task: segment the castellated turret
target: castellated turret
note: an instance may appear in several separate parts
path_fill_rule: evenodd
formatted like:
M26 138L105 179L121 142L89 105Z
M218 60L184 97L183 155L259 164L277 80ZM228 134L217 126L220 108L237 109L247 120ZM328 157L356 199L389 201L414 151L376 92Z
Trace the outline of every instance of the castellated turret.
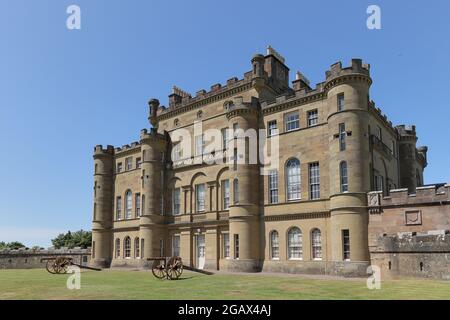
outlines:
M102 267L109 267L112 257L112 223L113 185L114 151L114 147L109 144L105 150L100 144L94 147L94 201L93 216L92 239L92 258L91 262L93 266Z
M141 168L141 184L142 214L140 217L140 226L139 235L141 242L142 257L143 257L142 265L146 265L146 258L160 255L160 241L165 238L163 226L163 216L162 199L164 192L164 163L167 143L166 136L157 132L157 123L154 117L159 106L159 101L153 98L149 103L149 119L153 127L149 133L146 129L141 130L140 138L142 163Z
M257 136L259 121L260 111L258 102L254 99L249 102L245 102L239 97L233 100L233 107L228 110L227 117L229 123L229 127L236 129L233 133L235 137L234 162L230 167L232 179L231 179L233 203L230 207L229 214L230 255L235 258L228 261L226 268L230 270L238 270L252 272L256 271L260 269L260 260L259 243L254 239L259 239L260 229L259 190L260 170L257 162L253 163L251 153L257 154L258 150L255 142L244 135L244 133L251 134L252 130Z
M366 207L366 194L371 188L370 179L371 171L367 157L369 153L368 120L368 98L369 88L372 82L370 77L368 65L364 65L360 59L353 59L350 67L343 68L340 62L332 65L330 70L326 72L326 81L324 89L327 95L328 113L327 120L328 120L330 192L331 238L336 239L341 239L343 230L348 230L352 248L350 255L351 261L368 261L369 255L367 244L367 223L368 219ZM343 259L342 245L341 241L334 241L331 245L331 257L335 262ZM344 165L347 170L351 170L351 178L346 189L342 191L341 174Z

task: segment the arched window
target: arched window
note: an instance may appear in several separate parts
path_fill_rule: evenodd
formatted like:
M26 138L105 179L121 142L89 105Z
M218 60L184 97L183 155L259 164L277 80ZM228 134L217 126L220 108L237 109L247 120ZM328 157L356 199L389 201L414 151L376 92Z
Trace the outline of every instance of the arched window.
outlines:
M144 240L142 237L141 241L141 245L140 248L141 258L144 258Z
M287 199L292 200L301 199L301 182L300 165L300 161L297 159L292 159L287 162L286 167L286 181Z
M271 259L279 259L279 237L278 232L274 230L274 231L271 232L270 237L270 255Z
M131 256L131 241L130 237L126 236L124 240L124 257L126 258L130 258Z
M116 258L120 258L120 240L118 237L115 242L115 254Z
M347 167L347 163L346 161L342 161L340 164L340 188L342 193L347 192L348 192L348 176Z
M136 237L134 243L134 256L137 260L138 259L140 258L140 242L139 237Z
M322 245L321 232L319 229L315 229L311 231L312 245L312 258L315 260L322 260Z
M296 227L294 227L289 230L288 235L288 259L302 259L302 234L300 229Z
M132 207L132 194L131 190L128 190L126 193L125 200L126 198L125 205L125 219L131 219Z

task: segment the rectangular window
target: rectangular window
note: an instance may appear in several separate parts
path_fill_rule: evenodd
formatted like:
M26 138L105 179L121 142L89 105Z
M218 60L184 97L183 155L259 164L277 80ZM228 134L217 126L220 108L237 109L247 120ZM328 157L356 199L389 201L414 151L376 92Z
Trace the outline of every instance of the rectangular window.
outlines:
M339 126L339 145L340 151L344 151L346 148L346 136L345 123L340 123Z
M121 220L122 218L122 199L119 195L119 197L117 197L116 204L116 212L117 220Z
M136 193L135 196L135 211L136 217L140 217L141 215L141 198L140 193Z
M299 113L297 112L293 112L295 113L290 113L285 115L285 131L287 132L295 130L299 128Z
M230 199L230 191L229 180L223 180L222 183L223 202L223 210L227 210L229 209Z
M222 130L221 128L222 142L222 149L224 150L228 149L228 145L229 145L228 141L229 137L229 129L227 128L223 128Z
M269 173L269 200L271 204L279 203L278 202L278 171L276 170L271 170Z
M141 244L140 248L141 258L144 258L144 239L141 239Z
M141 168L141 166L142 162L140 157L138 158L136 158L136 168L139 168L137 169Z
M343 193L348 192L348 175L347 162L344 161L340 163L340 178L341 192Z
M162 239L160 239L160 257L164 257L165 255L164 244L164 240Z
M309 170L310 190L310 199L312 200L321 198L320 197L320 175L319 164L320 163L316 162L314 163L310 163L309 166Z
M176 257L180 256L180 235L174 235L172 239L172 256L176 256Z
M200 135L195 137L195 154L196 156L203 155L205 148L205 142L203 136L204 135Z
M239 236L238 234L234 234L234 257L235 259L239 259Z
M177 161L181 159L182 157L182 153L181 142L179 142L173 146L172 157L173 157L173 161Z
M350 239L349 230L342 230L343 251L343 260L346 261L350 261Z
M126 171L130 171L132 168L132 158L130 157L126 158L125 161Z
M196 186L196 206L197 212L201 212L205 211L205 186L204 184L200 184Z
M382 131L381 127L377 126L377 137L381 142L382 140Z
M122 171L123 165L122 167L122 162L118 162L120 163L117 163L117 173L123 172Z
M343 111L345 108L345 98L344 93L340 93L342 94L338 94L337 99L337 107L338 111Z
M308 118L308 126L313 126L318 124L318 110L312 110L307 112L309 113L307 114Z
M278 134L277 123L276 119L271 121L269 121L267 125L267 132L268 136L273 136L277 134Z
M181 202L181 192L180 188L175 188L172 193L172 213L173 215L177 215L180 214Z
M238 180L236 177L233 181L233 190L234 204L238 204L239 202L239 187Z
M235 139L238 135L238 123L236 122L237 123L233 123L233 136Z
M229 234L227 233L225 234L223 234L223 257L225 258L229 258L230 256L230 247Z
M394 140L391 140L391 153L394 157L395 155L395 144Z

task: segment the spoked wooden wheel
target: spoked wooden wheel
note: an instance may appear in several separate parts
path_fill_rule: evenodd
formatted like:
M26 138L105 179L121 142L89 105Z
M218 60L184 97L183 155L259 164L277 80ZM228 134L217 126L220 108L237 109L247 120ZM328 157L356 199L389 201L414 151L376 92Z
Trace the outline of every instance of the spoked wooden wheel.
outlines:
M68 269L68 267L70 264L70 260L65 258L57 258L54 263L54 267L55 273L59 274L63 274L67 273Z
M167 273L169 279L173 280L178 279L181 275L183 271L183 266L182 261L180 257L173 257L169 260L168 264L168 268Z
M48 260L46 264L46 269L49 273L54 274L56 274L55 267L55 260Z
M163 260L154 260L152 267L152 272L155 277L159 279L162 279L167 277L167 275L164 262Z

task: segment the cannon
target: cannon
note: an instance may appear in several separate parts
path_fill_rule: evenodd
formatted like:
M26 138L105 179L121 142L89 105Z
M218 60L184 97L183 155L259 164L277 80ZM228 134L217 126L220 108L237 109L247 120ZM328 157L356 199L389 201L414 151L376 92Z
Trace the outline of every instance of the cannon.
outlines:
M177 256L171 257L155 257L147 258L148 261L153 261L152 266L152 272L155 277L159 279L164 279L175 280L179 278L183 272L184 269L208 275L213 275L214 273L189 266L185 266L183 265L181 257Z
M46 262L46 269L49 273L54 274L66 274L70 266L74 265L79 267L81 268L93 270L97 271L101 271L101 269L100 269L89 267L74 263L73 258L71 257L60 256L58 257L41 258L41 262Z
M174 256L172 257L155 257L147 258L148 261L153 261L152 266L152 272L155 277L159 279L163 279L166 278L171 280L175 280L179 278L183 271L183 265L181 257Z

